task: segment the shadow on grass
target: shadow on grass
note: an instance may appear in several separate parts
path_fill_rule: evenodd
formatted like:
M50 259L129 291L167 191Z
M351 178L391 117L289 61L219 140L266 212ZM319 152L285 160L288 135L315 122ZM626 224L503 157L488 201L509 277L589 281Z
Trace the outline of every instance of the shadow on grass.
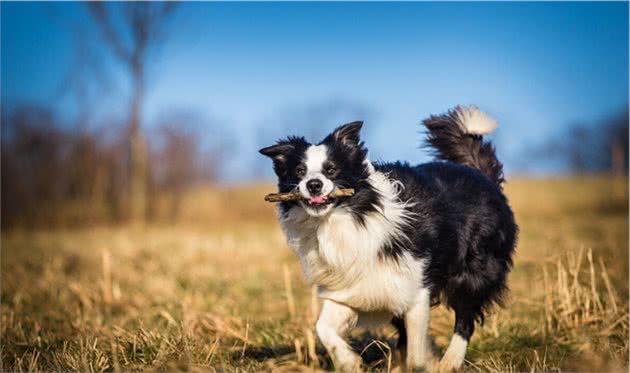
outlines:
M390 358L394 364L395 349L396 341L392 338L388 338L369 332L365 332L356 336L347 339L349 344L356 353L361 355L364 364L372 369L385 369ZM278 345L276 346L248 346L245 352L234 352L230 355L232 360L249 359L262 362L270 360L286 361L295 360L296 351L294 345ZM320 369L330 370L334 369L331 359L322 344L318 341L316 347L316 352Z

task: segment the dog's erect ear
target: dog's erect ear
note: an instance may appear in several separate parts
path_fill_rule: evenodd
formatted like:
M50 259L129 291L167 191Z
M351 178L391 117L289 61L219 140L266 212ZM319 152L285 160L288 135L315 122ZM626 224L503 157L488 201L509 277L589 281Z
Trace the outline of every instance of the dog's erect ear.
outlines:
M351 146L355 146L359 144L360 140L359 134L363 124L362 120L349 123L345 124L339 127L334 131L332 135L335 140L347 145Z
M295 150L295 146L288 143L280 142L278 144L263 148L259 150L260 153L266 156L271 158L273 161L273 167L275 172L277 176L281 178L285 177L287 172L286 163L289 154Z
M286 158L295 148L292 144L281 143L260 149L259 151L261 154L271 158L276 162L285 160Z

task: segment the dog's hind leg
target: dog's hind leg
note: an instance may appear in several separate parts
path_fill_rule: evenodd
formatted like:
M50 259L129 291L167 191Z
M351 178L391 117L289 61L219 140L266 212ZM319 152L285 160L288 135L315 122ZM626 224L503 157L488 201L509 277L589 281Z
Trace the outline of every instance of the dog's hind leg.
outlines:
M406 367L409 371L419 368L424 368L428 367L431 361L431 341L429 337L430 305L430 291L427 289L421 289L414 304L408 312L404 316L405 327L407 336Z
M326 299L323 303L321 312L318 320L316 324L316 330L319 338L331 357L335 366L336 370L344 372L361 372L361 359L350 347L343 338L356 324L358 319L358 313L349 307Z
M445 353L440 362L439 367L439 372L451 372L459 369L463 364L468 344L471 337L474 331L474 316L475 312L468 307L462 305L462 306L455 309L456 316L454 331L451 341Z

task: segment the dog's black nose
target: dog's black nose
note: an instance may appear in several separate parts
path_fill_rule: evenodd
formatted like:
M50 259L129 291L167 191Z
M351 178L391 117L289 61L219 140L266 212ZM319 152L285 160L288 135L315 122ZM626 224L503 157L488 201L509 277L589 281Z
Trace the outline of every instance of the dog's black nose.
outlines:
M309 180L306 184L307 189L310 193L311 195L316 196L320 194L322 189L323 185L322 181L318 179L311 179L313 180Z

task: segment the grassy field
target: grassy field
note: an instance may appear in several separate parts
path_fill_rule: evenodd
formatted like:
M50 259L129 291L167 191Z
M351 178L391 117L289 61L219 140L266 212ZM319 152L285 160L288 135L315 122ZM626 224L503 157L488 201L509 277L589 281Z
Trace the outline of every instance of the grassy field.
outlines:
M262 196L274 187L260 184L231 190L202 188L188 194L177 223L167 222L144 228L106 227L72 230L2 232L1 269L1 350L3 371L131 371L246 371L334 369L313 333L318 304L310 287L303 282L297 260L285 244L272 207L262 202ZM470 371L628 371L628 216L627 179L577 178L572 179L512 180L505 186L521 229L514 270L510 276L511 296L506 308L497 311L473 337L464 370ZM396 356L391 352L396 332L387 328L374 334L357 331L351 339L370 370L387 371L397 370ZM443 351L451 334L453 322L451 313L438 306L432 310L432 331L436 352Z

